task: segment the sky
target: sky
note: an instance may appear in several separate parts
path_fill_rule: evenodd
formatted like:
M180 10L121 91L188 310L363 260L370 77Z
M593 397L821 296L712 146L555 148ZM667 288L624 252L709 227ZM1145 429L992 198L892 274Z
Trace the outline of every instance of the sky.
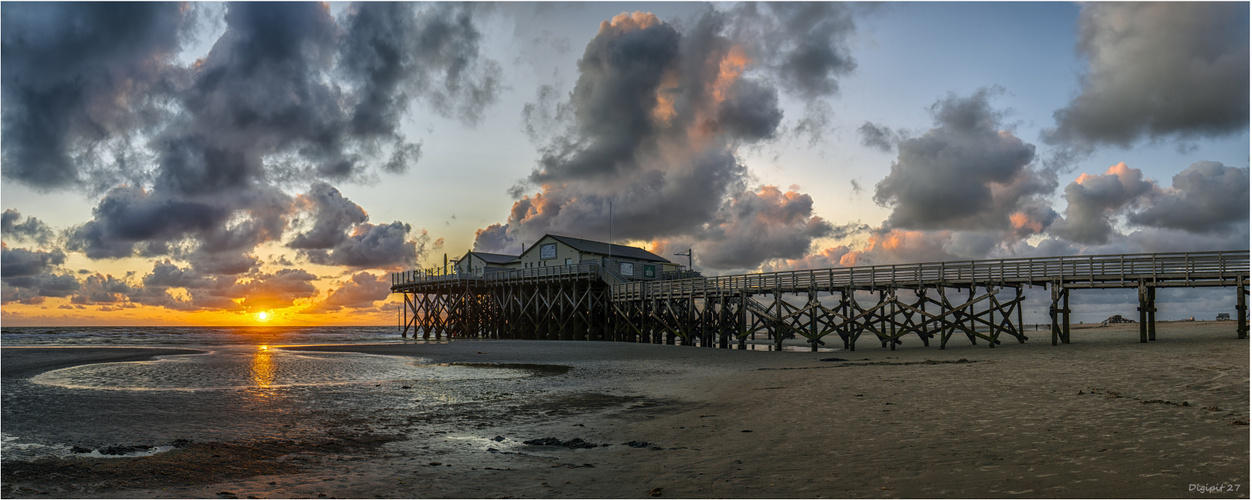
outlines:
M1176 251L1249 249L1249 7L1247 3L692 3L53 3L3 3L0 30L0 203L3 213L0 323L7 325L395 325L399 301L388 293L392 271L439 267L471 250L513 254L548 233L637 245L666 257L692 248L695 268L705 275L947 260ZM1227 308L1231 293L1180 290L1162 296L1206 313ZM1123 292L1093 298L1079 318L1126 310Z

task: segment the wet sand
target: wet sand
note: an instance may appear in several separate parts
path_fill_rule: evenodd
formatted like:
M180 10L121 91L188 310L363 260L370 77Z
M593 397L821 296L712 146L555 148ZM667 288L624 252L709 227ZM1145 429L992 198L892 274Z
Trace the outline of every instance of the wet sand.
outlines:
M662 498L761 497L1155 497L1248 498L1249 457L1249 341L1235 339L1233 322L1159 323L1156 343L1139 344L1136 324L1074 330L1074 344L1052 347L1045 332L1028 332L1033 340L1021 346L1011 339L993 350L955 336L946 350L924 347L914 338L895 352L863 340L856 352L763 352L595 342L458 341L453 343L323 346L297 348L420 357L443 363L569 365L569 371L543 376L541 391L490 394L476 404L450 405L447 414L405 417L385 408L336 423L341 431L320 440L195 444L157 456L129 459L75 459L4 465L3 497L459 497ZM421 381L396 381L362 390L407 391ZM33 367L10 373L10 348L4 348L4 377L30 375ZM1196 485L1235 488L1232 492L1196 491ZM527 445L524 441L545 438L564 445Z

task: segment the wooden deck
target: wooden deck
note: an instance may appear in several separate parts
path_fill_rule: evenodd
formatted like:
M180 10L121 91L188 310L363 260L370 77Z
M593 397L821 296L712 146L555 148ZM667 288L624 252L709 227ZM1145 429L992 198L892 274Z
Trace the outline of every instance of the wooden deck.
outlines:
M866 331L893 350L904 335L918 335L927 346L936 337L941 349L958 332L976 344L980 338L994 348L1003 334L1025 343L1022 321L1022 287L1047 287L1051 292L1052 344L1069 343L1070 291L1077 289L1139 289L1140 342L1155 341L1155 289L1166 287L1231 287L1236 289L1238 338L1247 338L1248 251L1224 251L980 260L850 267L667 280L625 282L594 264L526 269L477 275L425 275L414 272L393 274L392 292L405 294L402 334L467 337L612 340L728 347L758 334L768 335L781 347L784 338L802 336L816 349L832 332L851 350ZM802 304L786 296L806 296Z

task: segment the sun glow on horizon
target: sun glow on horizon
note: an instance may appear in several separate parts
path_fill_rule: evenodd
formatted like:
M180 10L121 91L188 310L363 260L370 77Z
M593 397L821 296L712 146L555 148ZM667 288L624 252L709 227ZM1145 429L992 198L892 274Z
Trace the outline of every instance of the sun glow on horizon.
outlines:
M269 311L262 311L257 313L256 313L255 317L258 322L267 322L273 317Z

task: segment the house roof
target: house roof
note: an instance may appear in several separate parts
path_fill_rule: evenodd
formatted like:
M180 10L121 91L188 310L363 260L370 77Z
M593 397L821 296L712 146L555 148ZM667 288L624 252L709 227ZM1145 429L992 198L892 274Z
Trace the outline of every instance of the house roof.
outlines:
M512 255L498 254L482 252L470 251L466 254L477 257L487 263L494 264L504 264L518 260L518 256Z
M635 260L657 262L671 262L666 259L639 248L596 241L557 235L548 234L544 237L550 237L571 247L581 252L607 255L611 253L614 256Z

